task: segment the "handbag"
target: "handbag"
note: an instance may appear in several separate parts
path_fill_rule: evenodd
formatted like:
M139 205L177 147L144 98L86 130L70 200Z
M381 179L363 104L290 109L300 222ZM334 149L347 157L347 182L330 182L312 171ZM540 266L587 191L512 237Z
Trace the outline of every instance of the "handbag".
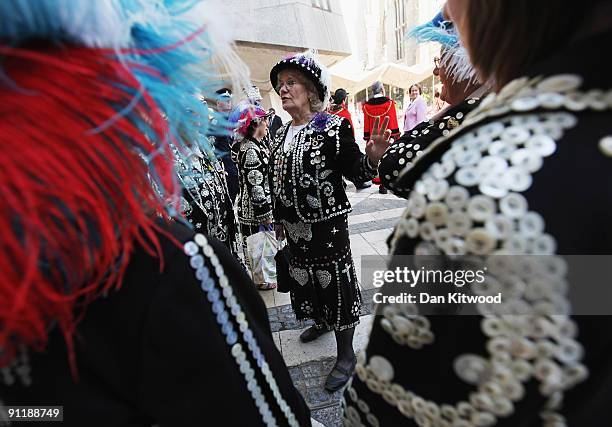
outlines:
M261 225L259 232L247 237L246 241L247 247L247 252L251 269L252 279L255 284L272 283L277 283L277 278L275 256L277 254L279 243L276 238L273 231Z
M283 293L287 293L291 291L294 283L292 278L289 272L291 255L290 254L288 245L284 245L277 253L275 257L276 264L277 280L277 291Z

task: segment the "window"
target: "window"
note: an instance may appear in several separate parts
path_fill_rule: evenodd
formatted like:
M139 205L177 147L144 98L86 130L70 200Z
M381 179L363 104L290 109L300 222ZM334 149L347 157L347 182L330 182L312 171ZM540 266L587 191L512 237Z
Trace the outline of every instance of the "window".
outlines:
M397 61L405 58L405 44L404 42L406 33L408 30L408 0L395 0L395 35L396 57Z
M330 0L312 0L312 6L316 8L322 9L326 11L331 11L330 2Z

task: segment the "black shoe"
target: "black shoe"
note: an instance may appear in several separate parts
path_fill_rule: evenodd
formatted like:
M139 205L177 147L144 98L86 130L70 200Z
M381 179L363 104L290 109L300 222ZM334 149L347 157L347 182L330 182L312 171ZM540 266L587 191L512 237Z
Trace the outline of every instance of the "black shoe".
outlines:
M388 191L385 187L381 186L379 186L379 193L382 194L387 194L388 192Z
M368 181L366 182L362 182L355 185L357 190L365 189L371 187L372 183Z
M300 334L300 338L301 342L306 343L310 342L316 339L322 335L330 331L324 328L318 329L314 326L312 326L310 327Z
M336 365L332 370L328 376L325 383L325 388L328 392L332 393L340 389L346 385L352 376L354 372L357 360L358 359L354 358L350 368L346 370ZM335 372L341 375L338 376L331 375Z

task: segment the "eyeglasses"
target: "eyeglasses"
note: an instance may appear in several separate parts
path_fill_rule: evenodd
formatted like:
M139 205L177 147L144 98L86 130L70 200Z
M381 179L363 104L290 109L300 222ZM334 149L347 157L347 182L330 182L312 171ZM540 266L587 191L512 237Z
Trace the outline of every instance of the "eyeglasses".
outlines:
M440 68L441 64L441 59L438 57L434 57L434 62L435 68Z
M292 79L290 79L283 83L282 82L278 82L275 89L279 94L283 87L285 87L288 89L286 90L291 90L295 85L301 83L297 81Z

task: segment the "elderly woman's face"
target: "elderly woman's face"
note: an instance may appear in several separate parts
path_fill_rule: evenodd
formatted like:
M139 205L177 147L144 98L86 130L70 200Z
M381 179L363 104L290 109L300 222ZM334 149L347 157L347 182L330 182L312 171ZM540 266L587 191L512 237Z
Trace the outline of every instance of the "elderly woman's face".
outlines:
M458 81L452 78L448 73L447 67L448 61L447 55L450 55L443 47L441 50L441 55L440 65L435 67L433 71L433 74L439 77L442 85L440 95L440 99L452 105L455 105L464 100L469 93L465 92L468 90L469 84L468 80L462 80Z
M309 95L300 72L296 71L284 70L279 73L278 78L277 87L280 88L279 92L282 102L283 109L293 116L296 113L303 113L310 112L310 104L308 96Z

